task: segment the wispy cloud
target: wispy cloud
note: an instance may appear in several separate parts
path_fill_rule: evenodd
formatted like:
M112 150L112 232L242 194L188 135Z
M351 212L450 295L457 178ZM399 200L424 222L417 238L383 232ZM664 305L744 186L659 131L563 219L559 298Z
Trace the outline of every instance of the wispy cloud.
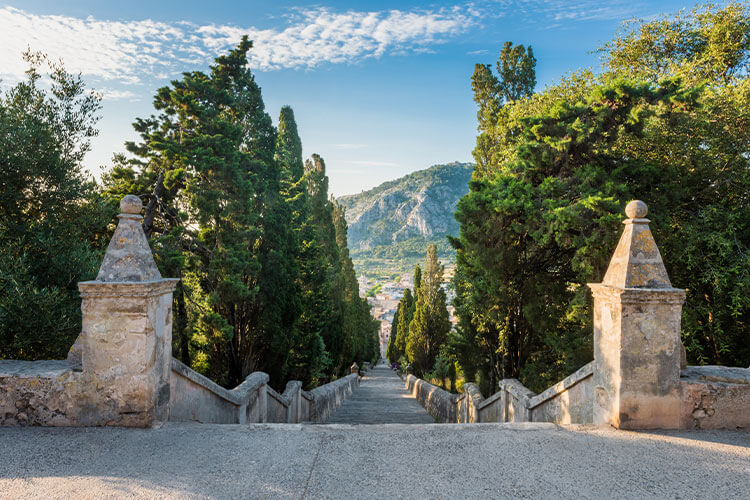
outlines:
M657 2L649 2L642 0L609 0L605 2L597 0L478 0L487 16L498 17L503 17L509 12L525 17L528 22L547 24L548 28L565 26L564 22L572 22L598 20L626 19L634 16L643 10L658 9Z
M124 90L105 88L96 89L102 94L104 100L122 100L120 99L138 100L140 96L134 92L129 90Z
M464 31L476 22L477 12L457 7L435 10L362 12L353 10L338 12L324 8L296 11L286 27L265 29L228 25L199 25L183 21L166 23L151 20L131 21L114 21L56 15L39 15L11 7L0 8L0 76L20 79L26 67L20 56L27 47L45 52L52 57L63 59L68 69L95 77L127 84L141 83L152 76L173 74L189 65L193 66L207 62L218 53L238 43L242 35L247 34L255 43L249 55L251 66L256 69L271 70L286 68L312 68L325 63L351 63L392 53L422 53Z
M488 53L488 49L477 49L479 50L475 50L467 52L467 55L482 55Z

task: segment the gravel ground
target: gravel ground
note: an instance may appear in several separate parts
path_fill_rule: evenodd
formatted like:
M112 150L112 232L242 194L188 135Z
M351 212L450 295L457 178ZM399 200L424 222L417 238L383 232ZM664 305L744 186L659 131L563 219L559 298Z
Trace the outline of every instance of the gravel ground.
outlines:
M750 499L750 431L723 431L638 433L577 426L562 427L549 424L500 424L450 425L446 424L332 425L255 424L247 426L230 425L168 424L159 429L83 428L0 428L0 498L428 498L739 498Z

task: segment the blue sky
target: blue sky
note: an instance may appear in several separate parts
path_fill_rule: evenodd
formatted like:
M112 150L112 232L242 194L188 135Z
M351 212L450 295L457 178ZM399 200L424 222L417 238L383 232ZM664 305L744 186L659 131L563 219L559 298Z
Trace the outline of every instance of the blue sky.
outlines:
M63 60L69 70L81 72L90 85L105 94L100 131L85 165L97 175L115 152L123 152L123 141L135 138L131 124L135 118L151 115L153 92L187 70L206 69L213 57L234 45L245 32L255 41L250 63L261 86L268 113L276 120L281 106L288 103L295 111L306 156L317 152L326 159L332 192L337 195L354 193L438 162L470 161L476 133L476 118L469 80L475 63L494 63L505 40L532 45L536 56L539 89L568 72L599 65L594 49L613 36L622 21L635 17L645 18L694 6L694 2L626 0L479 0L468 2L369 1L310 3L302 1L250 2L132 0L128 2L27 0L0 3L0 77L6 87L22 77L25 67L20 54L27 46Z

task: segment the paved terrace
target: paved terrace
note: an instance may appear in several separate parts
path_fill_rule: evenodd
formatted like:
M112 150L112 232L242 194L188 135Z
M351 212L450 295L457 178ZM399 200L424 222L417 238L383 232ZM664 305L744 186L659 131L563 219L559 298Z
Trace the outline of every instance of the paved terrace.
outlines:
M98 428L0 428L0 499L9 498L294 498L479 498L697 498L746 499L750 490L750 432L725 431L641 433L539 424L304 425L289 424L217 425L180 423L152 429Z
M407 391L401 379L386 365L381 363L366 373L361 380L360 385L329 418L326 423L365 424L388 424L392 423L419 424L434 423L434 420L416 400Z

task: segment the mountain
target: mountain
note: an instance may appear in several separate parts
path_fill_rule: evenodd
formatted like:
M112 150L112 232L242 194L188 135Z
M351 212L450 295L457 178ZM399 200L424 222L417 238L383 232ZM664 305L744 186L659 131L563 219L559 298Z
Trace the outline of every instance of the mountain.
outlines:
M446 234L457 235L459 227L453 215L459 199L468 193L468 185L474 164L454 162L446 164L435 165L427 169L417 171L358 194L343 196L337 199L346 209L345 213L348 224L348 245L359 272L366 264L406 271L419 259L424 257L427 245L431 243L437 244L441 258L452 258L454 253L446 239Z

